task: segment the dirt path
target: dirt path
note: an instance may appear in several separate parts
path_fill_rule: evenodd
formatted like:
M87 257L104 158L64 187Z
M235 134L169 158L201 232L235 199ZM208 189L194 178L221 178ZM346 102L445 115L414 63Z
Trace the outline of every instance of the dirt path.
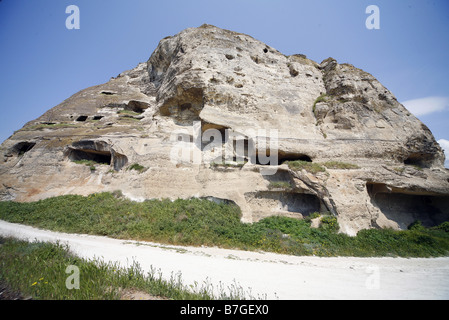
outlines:
M188 285L208 281L215 288L231 286L237 284L254 297L288 300L293 299L449 299L449 257L427 259L415 258L411 259L399 258L363 258L339 257L331 258L309 257L300 257L267 253L221 249L217 248L169 246L154 243L118 240L104 237L53 232L38 229L27 226L0 221L0 236L12 236L22 239L67 243L74 253L85 258L101 258L106 261L120 262L124 267L136 260L145 271L152 267L161 271L163 276L168 279L172 275L180 272L184 284Z

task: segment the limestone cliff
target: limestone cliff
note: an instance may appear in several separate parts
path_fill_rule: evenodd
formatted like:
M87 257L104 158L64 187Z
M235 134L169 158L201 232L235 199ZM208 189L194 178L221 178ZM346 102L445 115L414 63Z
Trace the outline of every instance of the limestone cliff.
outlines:
M207 25L196 28L187 29L172 37L164 38L147 61L103 84L82 90L17 131L1 145L0 196L2 200L30 201L63 194L89 194L95 192L120 190L132 199L205 197L217 201L232 201L241 207L243 221L252 222L271 215L283 215L301 218L313 212L327 212L338 217L342 231L353 235L360 229L374 227L404 228L418 218L425 225L433 225L449 219L449 173L443 166L445 156L429 129L400 104L391 92L370 74L346 63L340 64L330 57L319 64L301 54L286 56L269 46L249 36Z

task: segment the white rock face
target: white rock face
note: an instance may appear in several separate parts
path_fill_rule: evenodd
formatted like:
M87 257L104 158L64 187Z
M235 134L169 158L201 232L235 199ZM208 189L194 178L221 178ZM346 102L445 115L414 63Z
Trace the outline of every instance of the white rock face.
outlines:
M371 75L348 64L338 64L332 57L319 64L301 55L287 56L250 36L207 25L189 29L161 41L149 60L105 83L81 91L26 125L2 144L0 149L3 159L0 169L0 197L4 200L30 201L63 194L89 194L95 192L120 190L132 199L208 197L217 201L233 201L242 209L242 221L252 222L271 215L283 215L300 218L315 212L329 213L338 217L342 232L353 234L364 228L379 227L405 228L418 218L425 225L433 225L449 219L449 173L443 166L444 154L429 129L402 106L391 93ZM305 161L306 167L293 167L284 161Z

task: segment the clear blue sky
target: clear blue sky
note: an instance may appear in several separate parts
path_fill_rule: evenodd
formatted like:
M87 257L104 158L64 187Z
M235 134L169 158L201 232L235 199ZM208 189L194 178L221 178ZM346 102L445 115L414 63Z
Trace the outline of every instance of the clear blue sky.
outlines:
M161 0L0 0L0 142L9 137L13 132L78 91L90 86L106 82L112 77L147 60L161 39L189 27L197 27L204 23L248 34L287 55L301 53L318 62L331 56L341 63L347 62L372 74L396 96L399 101L411 106L412 110L433 132L437 140L449 143L449 0L340 0L316 0L312 1L290 0ZM365 27L366 7L372 4L380 8L380 30L369 30ZM74 4L80 8L80 30L68 30L65 25L67 6Z

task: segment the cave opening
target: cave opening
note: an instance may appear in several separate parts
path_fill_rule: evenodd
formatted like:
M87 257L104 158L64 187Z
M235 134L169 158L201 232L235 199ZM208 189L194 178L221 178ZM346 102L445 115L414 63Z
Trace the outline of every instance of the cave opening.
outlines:
M99 164L103 164L110 165L112 160L112 156L111 152L105 151L87 150L73 149L71 147L69 153L68 158L72 161L81 161L85 160L88 161L92 161Z
M308 155L300 153L290 153L279 151L277 154L277 161L271 161L267 162L264 158L270 158L270 154L271 155L269 150L264 151L262 150L256 150L256 152L255 163L259 165L279 165L284 163L288 161L299 161L312 162L312 160ZM274 157L271 159L275 159Z
M88 116L83 115L79 116L76 120L76 121L83 122L87 120Z
M166 101L159 109L161 115L164 116L172 117L174 121L177 125L186 126L191 126L197 121L201 121L199 115L204 106L203 97L203 90L199 88L179 89L176 96L168 99Z
M19 156L21 156L32 149L36 144L35 142L30 142L24 141L26 142L20 142L14 145L11 151Z
M430 168L432 163L432 155L420 153L412 153L404 160L404 164L407 165L411 165L416 166L422 168Z
M278 160L280 164L282 164L287 161L299 161L312 162L312 160L308 155L300 153L291 153L279 152L278 155Z
M391 187L381 183L368 182L366 186L372 204L380 210L385 216L388 219L396 222L401 229L406 229L412 223L419 220L423 226L430 227L438 225L445 221L449 221L449 195L431 194L423 191L421 192L410 190Z
M69 160L76 162L81 161L92 161L97 164L112 165L115 171L119 171L128 163L128 159L126 155L117 152L111 148L109 144L103 141L83 140L72 143L74 144L67 149L66 153L65 153Z
M100 92L101 94L106 95L115 95L116 93L117 92L108 91L104 90Z
M313 194L284 191L260 191L255 193L249 193L245 195L256 219L257 220L274 215L287 216L295 218L304 218L315 212L324 212L320 198Z
M141 101L131 100L125 106L125 110L129 110L134 112L137 113L142 114L149 106L150 105L146 103Z
M229 138L229 131L227 135L225 130L230 130L230 128L225 126L212 123L204 122L206 121L201 121L201 128L203 147L211 142L220 143L220 142L223 144L227 142Z

